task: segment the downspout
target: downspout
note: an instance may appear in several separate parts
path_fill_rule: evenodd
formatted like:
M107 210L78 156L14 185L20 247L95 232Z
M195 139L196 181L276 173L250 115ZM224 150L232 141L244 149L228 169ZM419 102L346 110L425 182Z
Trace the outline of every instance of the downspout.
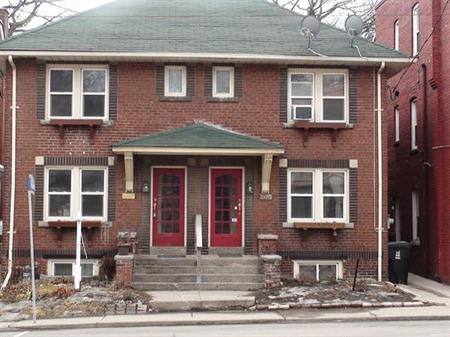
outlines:
M382 73L385 68L385 62L382 62L378 71L377 76L377 126L378 164L378 219L377 224L378 244L378 281L381 282L382 280L382 273L383 251L383 158L382 127L382 100L381 95L382 87L381 89Z
M9 237L8 260L8 269L7 274L0 289L4 289L7 285L11 277L13 264L13 244L14 234L15 196L16 174L16 124L17 102L17 69L12 56L9 56L8 59L12 69L12 103L11 107L12 113L11 117L12 121L11 162L11 177L10 198Z

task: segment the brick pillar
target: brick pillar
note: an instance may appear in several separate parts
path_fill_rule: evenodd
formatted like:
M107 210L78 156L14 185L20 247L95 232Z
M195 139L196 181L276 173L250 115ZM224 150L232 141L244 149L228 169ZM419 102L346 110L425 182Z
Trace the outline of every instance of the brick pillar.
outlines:
M132 282L134 263L134 255L115 255L116 267L116 277L115 282L117 287L132 287Z
M266 234L258 234L258 256L268 255L272 255L277 253L277 247L278 235Z
M282 285L281 280L281 262L282 258L278 255L262 255L261 258L263 263L263 267L265 284L266 289L270 289L279 287Z

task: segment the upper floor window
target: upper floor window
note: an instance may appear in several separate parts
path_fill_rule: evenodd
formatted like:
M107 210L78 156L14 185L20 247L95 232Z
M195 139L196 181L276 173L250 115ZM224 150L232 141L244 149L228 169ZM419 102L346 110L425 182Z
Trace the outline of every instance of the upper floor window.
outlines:
M412 12L412 40L413 56L416 56L419 52L419 38L420 34L419 19L419 5L418 3L413 7Z
M410 102L411 122L411 150L417 150L418 147L417 142L417 101L418 100L414 99Z
M400 32L399 19L397 19L394 23L394 48L395 50L399 50L399 42L400 42L399 38Z
M400 111L399 107L396 107L394 111L395 127L395 142L399 142L400 140Z
M95 66L88 65L72 66L67 66L49 66L47 74L47 118L52 119L108 119L108 67L103 65Z
M234 97L234 67L213 67L213 97L222 98L230 98Z
M418 193L416 191L412 191L411 198L412 203L411 206L412 227L412 241L416 244L420 242L419 240L419 236L418 229L420 216L419 199Z
M187 72L185 66L165 66L164 93L165 97L186 97L187 79Z
M349 181L347 170L326 170L318 169L314 170L296 169L290 169L288 175L288 219L292 222L347 222L348 218L348 213L349 191L348 185Z
M77 220L79 213L84 220L106 220L107 200L107 169L102 167L89 168L69 167L46 168L46 174L45 213L46 220L67 220L72 221Z
M288 75L288 107L290 120L304 120L314 122L338 122L342 123L348 121L348 71L344 70L331 70L303 69L291 69Z

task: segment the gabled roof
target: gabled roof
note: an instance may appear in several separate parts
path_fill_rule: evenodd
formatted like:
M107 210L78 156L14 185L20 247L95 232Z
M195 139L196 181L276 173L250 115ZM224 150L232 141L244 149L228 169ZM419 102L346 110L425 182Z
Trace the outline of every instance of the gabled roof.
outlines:
M283 145L258 138L241 134L215 125L203 123L200 122L188 125L184 127L168 130L138 138L121 142L113 145L113 152L158 152L165 153L170 149L178 152L182 149L189 149L196 153L199 150L231 150L233 151L257 154L268 153L283 153L284 149Z
M52 52L143 53L163 53L266 55L289 57L299 57L303 56L318 57L315 53L307 49L307 40L300 33L301 16L262 0L117 0L97 8L13 37L0 44L0 54L9 51ZM313 48L315 52L332 57L360 57L356 48L352 48L346 32L322 23L320 35L313 40ZM359 38L356 42L363 57L372 58L407 59L399 52Z

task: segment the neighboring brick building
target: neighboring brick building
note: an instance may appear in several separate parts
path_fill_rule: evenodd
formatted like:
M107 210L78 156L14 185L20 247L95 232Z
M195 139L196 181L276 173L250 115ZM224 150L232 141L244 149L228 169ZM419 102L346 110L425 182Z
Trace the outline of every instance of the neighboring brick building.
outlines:
M261 0L211 1L186 0L176 1L136 1L129 3L118 1L74 17L18 36L0 44L0 56L6 69L6 107L12 106L13 61L17 69L17 165L13 256L15 265L28 263L28 220L25 181L28 174L36 176L36 195L34 204L36 253L41 273L56 274L71 273L75 248L74 226L78 211L82 212L87 254L93 261L86 269L87 274L95 273L97 260L117 253L117 232L138 232L138 253L164 255L192 254L195 250L195 221L201 220L203 235L203 254L257 254L258 233L278 242L266 245L283 257L282 271L292 278L295 260L311 265L300 267L300 273L317 275L316 268L322 270L321 278L352 273L357 259L361 259L360 275L377 276L377 246L376 95L377 71L385 62L381 86L385 89L385 78L399 71L410 60L402 54L362 40L355 41L365 58L360 57L344 32L325 26L319 38L313 41L314 52L307 49L307 40L299 31L301 17ZM5 117L5 195L3 199L5 228L9 228L12 139L12 114L8 110ZM3 274L8 248L8 237L5 231L0 243ZM386 174L383 181L383 226L388 222ZM386 275L386 245L384 245L383 272ZM384 151L383 171L387 173L387 155ZM311 261L326 266L317 268Z
M450 46L448 42L450 35L450 28L447 24L450 18L450 11L445 0L409 0L405 1L385 0L376 9L377 42L392 48L397 44L397 49L406 55L417 56L417 61L404 71L391 78L388 82L388 89L391 97L388 101L386 113L389 126L388 146L389 150L389 192L392 215L396 222L391 231L391 240L403 240L412 242L412 254L411 271L450 283L450 109L445 103L444 99L450 92Z

